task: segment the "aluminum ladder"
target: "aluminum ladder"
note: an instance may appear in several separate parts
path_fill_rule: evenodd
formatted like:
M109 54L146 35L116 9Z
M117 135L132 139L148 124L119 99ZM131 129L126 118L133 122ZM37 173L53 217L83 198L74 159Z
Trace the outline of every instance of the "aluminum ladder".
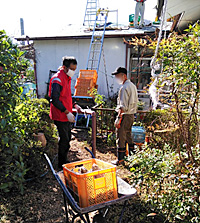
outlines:
M96 18L97 8L98 10L99 5L99 1L97 0L87 0L86 8L85 13L84 19L83 26L88 26L89 30L91 28L93 28Z
M89 50L86 68L86 70L96 70L98 74L101 59L102 49L103 51L103 46L105 31L107 24L107 19L109 10L105 9L98 9L97 13L96 14L96 19L94 25L91 41Z

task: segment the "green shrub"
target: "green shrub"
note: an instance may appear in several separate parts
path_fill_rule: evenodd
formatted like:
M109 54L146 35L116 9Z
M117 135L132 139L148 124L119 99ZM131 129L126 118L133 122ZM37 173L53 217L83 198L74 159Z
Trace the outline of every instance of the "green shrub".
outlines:
M173 151L178 147L184 143L180 140L176 140L179 138L179 130L177 122L176 113L171 109L167 109L163 110L157 109L159 110L152 110L144 115L142 114L143 115L142 124L141 122L137 120L134 124L135 125L142 125L146 130L146 135L150 137L150 147L159 148L163 148L166 143L171 145L171 151Z
M21 97L22 89L20 86L21 75L29 66L29 61L25 59L24 52L20 51L17 45L13 44L9 37L5 33L4 31L0 31L0 48L1 52L0 57L0 105L1 103L0 112L0 164L0 190L8 192L12 189L18 189L23 194L25 179L27 176L34 176L36 169L40 167L40 163L43 163L41 156L43 150L38 142L36 142L32 134L40 131L44 132L49 142L54 140L55 129L50 120L48 115L49 111L49 102L43 99L25 99Z
M166 144L164 148L161 150L153 148L147 148L141 151L137 151L137 154L129 157L128 162L130 169L132 173L131 180L134 185L138 190L143 200L145 200L152 208L155 212L164 214L166 218L169 222L182 222L186 223L191 222L200 222L200 200L199 179L200 167L194 167L191 162L189 162L182 164L178 154L170 151L169 145ZM196 148L195 158L200 159L199 151L199 147ZM182 157L187 157L186 153L181 152Z
M56 130L49 117L49 102L45 99L35 99L29 100L22 100L20 105L16 106L15 111L15 121L14 126L15 132L11 131L11 129L6 129L6 134L9 141L15 137L19 139L21 143L16 145L16 141L14 141L14 148L16 148L20 155L19 160L16 160L16 156L13 156L10 144L7 145L7 150L2 150L3 165L1 166L2 172L6 176L2 180L1 189L4 189L4 191L9 191L9 188L21 186L20 187L21 192L23 192L23 184L26 178L36 177L42 173L43 169L44 161L42 156L46 149L41 147L41 143L36 141L34 137L34 133L43 132L46 138L49 145L56 145ZM16 135L16 132L20 132L20 135ZM13 172L16 167L17 171Z
M23 145L24 141L23 135L24 133L22 129L16 128L16 121L18 117L15 111L15 107L20 100L20 96L22 92L22 88L19 86L19 82L21 73L27 69L30 63L24 58L24 52L20 51L17 46L13 44L9 37L6 35L4 31L0 31L0 48L1 52L0 57L0 86L1 84L0 93L0 138L1 138L0 145L0 172L1 180L0 189L4 189L4 191L8 191L8 189L17 186L23 193L23 187L24 177L27 171L24 165L22 154L20 149Z
M176 116L173 110L167 109L162 109L164 110L158 109L156 110L152 110L145 115L143 120L145 127L145 128L154 129L162 129L170 127L176 126L177 124Z
M46 140L47 138L47 142L48 152L51 148L50 147L55 145L57 141L56 136L56 130L54 126L52 121L49 116L49 102L45 99L34 99L28 100L28 99L23 101L19 106L17 106L15 110L18 115L18 119L16 124L19 129L23 129L24 135L23 134L25 143L21 149L24 160L25 166L29 170L26 177L35 177L41 174L41 171L45 171L43 169L44 162L42 154L44 153L46 149L41 147L41 143L36 141L34 135L40 132L44 133Z
M96 104L104 106L105 104L105 96L100 94L98 94L98 92L96 88L91 89L89 92L88 92L90 96L94 98Z
M161 73L156 77L158 80L157 88L164 88L166 84L170 92L169 99L162 98L162 101L170 106L171 110L162 110L152 111L144 117L144 121L147 132L151 137L151 142L148 146L131 157L129 157L128 164L132 173L131 179L140 192L141 197L154 208L156 212L160 212L164 214L166 218L166 222L182 222L186 223L193 222L200 222L200 173L199 162L200 158L199 139L199 119L200 73L200 59L199 55L200 51L199 37L200 33L200 25L190 26L188 30L190 35L179 35L175 32L168 38L162 40L157 57L158 61L162 61L163 68ZM157 42L152 42L155 50Z
M196 23L194 26L190 25L186 35L179 35L175 32L166 39L161 40L159 51L157 56L159 61L162 61L163 68L161 73L156 77L158 80L157 88L163 88L167 85L170 92L170 100L167 100L167 104L176 111L177 121L180 133L180 137L186 146L183 149L188 153L188 159L194 163L196 162L193 153L192 148L198 143L200 139L199 129L199 109L200 87L200 56L199 58L200 50L200 45L199 41L200 31L200 24ZM154 41L154 49L156 48L156 44Z

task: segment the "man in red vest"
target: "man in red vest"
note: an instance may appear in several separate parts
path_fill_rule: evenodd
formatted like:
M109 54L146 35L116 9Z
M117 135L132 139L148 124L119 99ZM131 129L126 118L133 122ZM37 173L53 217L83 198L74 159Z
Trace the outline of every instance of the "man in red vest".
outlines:
M140 19L140 23L139 27L143 27L144 25L144 17L145 5L145 1L147 0L134 0L137 2L136 5L135 9L134 22L134 27L137 28L138 28L138 21L139 13L141 17Z
M59 70L51 79L49 88L50 106L50 117L54 122L57 127L60 139L59 141L58 158L58 167L62 169L62 165L68 162L67 155L70 147L71 133L71 123L75 122L75 118L72 112L72 106L71 83L71 79L74 74L77 67L77 60L73 57L63 57L62 67Z

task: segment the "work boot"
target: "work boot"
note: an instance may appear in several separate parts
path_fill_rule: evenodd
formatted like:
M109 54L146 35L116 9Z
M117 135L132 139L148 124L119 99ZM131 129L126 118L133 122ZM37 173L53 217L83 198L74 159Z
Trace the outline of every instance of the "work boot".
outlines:
M124 148L118 148L118 160L111 161L112 164L115 165L121 165L122 164L123 166L124 162L124 158L126 154L124 153L126 153L126 149Z
M133 146L135 146L134 142L133 144L129 144L129 156L132 156L130 155L135 154L135 147Z

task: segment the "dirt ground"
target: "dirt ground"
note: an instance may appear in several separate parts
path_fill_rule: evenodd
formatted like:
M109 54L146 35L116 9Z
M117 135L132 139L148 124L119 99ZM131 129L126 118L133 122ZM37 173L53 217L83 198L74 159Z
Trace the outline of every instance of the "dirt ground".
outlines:
M34 223L38 222L43 223L61 223L65 222L65 211L62 192L57 182L44 159L45 167L44 172L48 171L44 177L38 178L32 181L27 182L25 192L23 196L15 191L5 194L0 194L1 205L0 214L0 223ZM123 222L126 223L151 223L149 222L160 223L164 222L158 216L157 219L152 219L147 217L150 211L139 199L139 197L135 197L129 204L125 212ZM75 130L73 133L73 138L69 155L69 160L74 161L91 158L91 156L84 148L85 146L89 146L90 140L88 136L88 132L84 130L79 131ZM101 140L97 140L97 158L109 162L114 159L116 159L116 152L115 148L107 148ZM107 215L105 222L116 223L123 204L119 204L111 208ZM130 173L126 168L118 167L117 170L117 175L126 180ZM57 169L57 159L55 159L54 168ZM51 158L55 157L56 151L51 156Z

